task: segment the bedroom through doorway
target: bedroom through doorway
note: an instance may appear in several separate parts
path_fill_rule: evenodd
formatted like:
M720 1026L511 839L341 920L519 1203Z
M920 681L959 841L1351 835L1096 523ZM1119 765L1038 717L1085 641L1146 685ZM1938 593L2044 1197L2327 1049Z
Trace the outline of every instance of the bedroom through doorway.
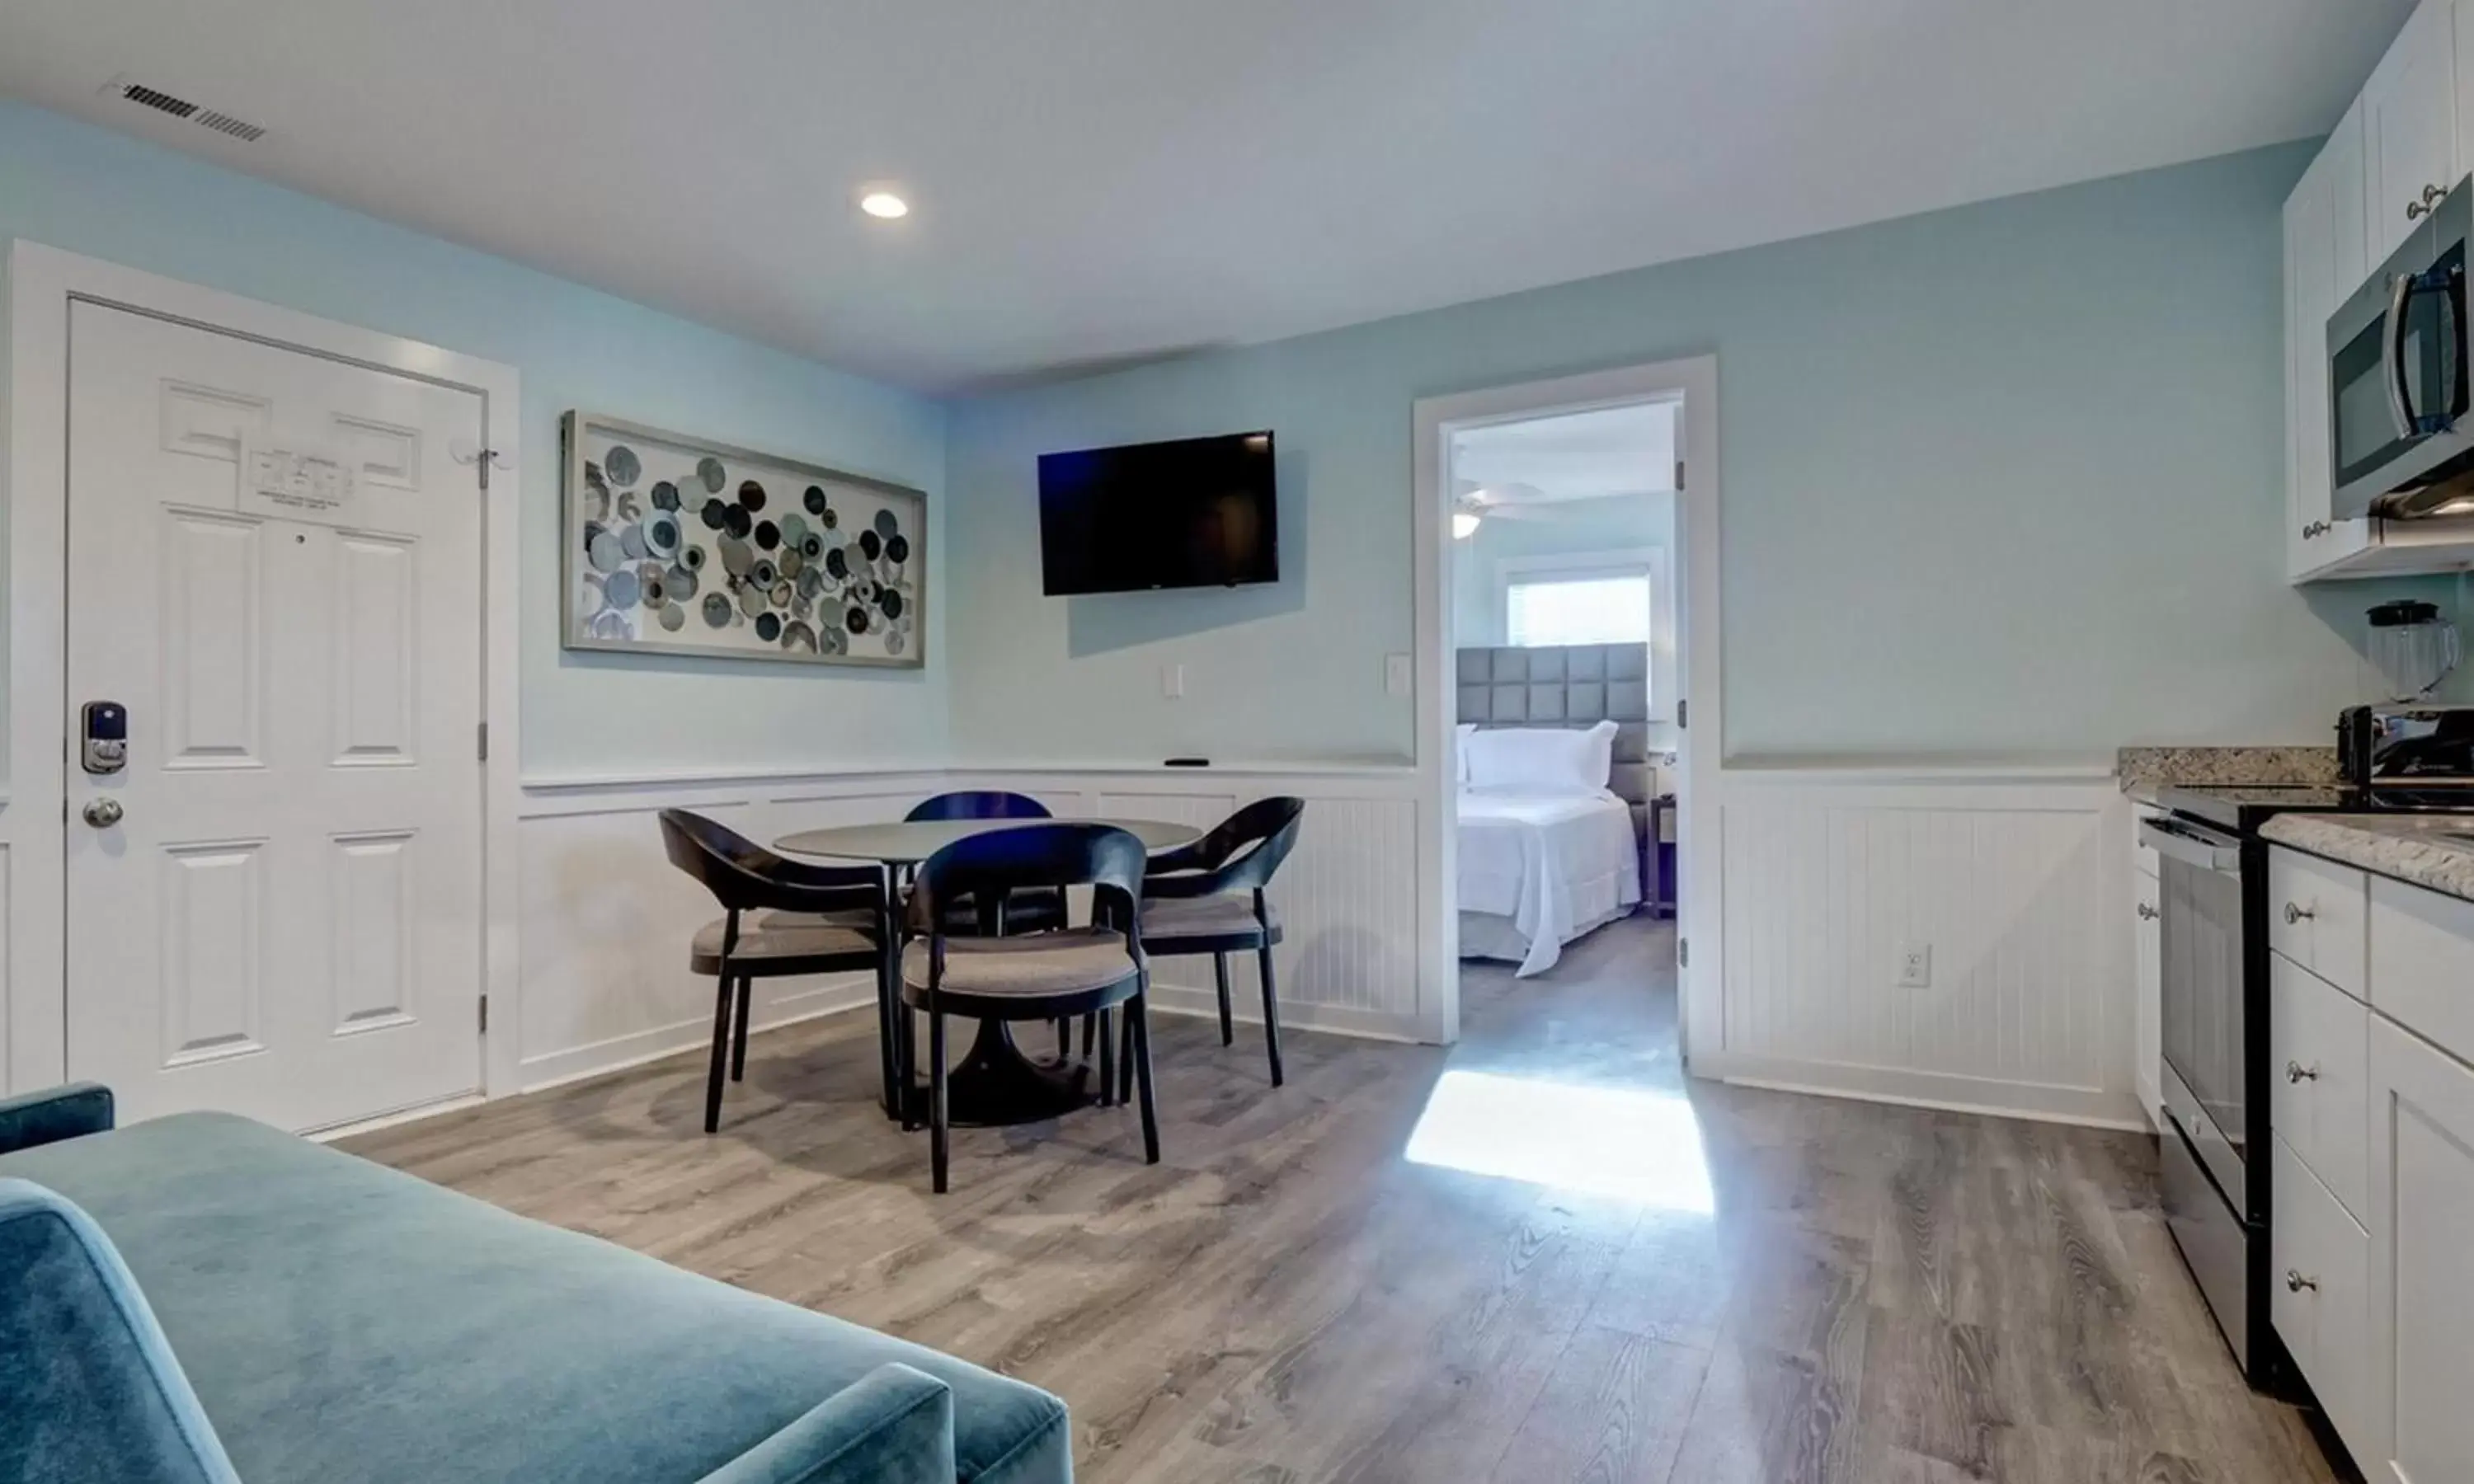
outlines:
M1458 924L1462 1026L1501 1035L1568 1000L1654 1017L1671 1039L1675 1014L1679 797L1677 597L1680 402L1664 399L1544 411L1450 428L1443 445L1451 545L1445 604L1454 744L1452 908Z

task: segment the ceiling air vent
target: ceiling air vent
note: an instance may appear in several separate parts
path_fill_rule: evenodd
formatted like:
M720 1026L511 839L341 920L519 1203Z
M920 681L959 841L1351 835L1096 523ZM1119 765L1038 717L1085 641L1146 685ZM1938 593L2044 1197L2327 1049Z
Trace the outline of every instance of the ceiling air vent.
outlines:
M116 76L101 91L173 118L190 122L224 135L246 142L255 142L267 132L263 127L217 109L204 108L191 101L132 80Z

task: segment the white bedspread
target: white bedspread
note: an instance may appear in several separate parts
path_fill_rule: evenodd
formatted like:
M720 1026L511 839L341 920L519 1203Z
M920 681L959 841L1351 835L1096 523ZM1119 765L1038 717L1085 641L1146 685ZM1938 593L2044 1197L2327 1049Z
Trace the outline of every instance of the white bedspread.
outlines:
M1563 945L1628 911L1642 899L1637 843L1628 804L1608 790L1550 794L1464 787L1458 796L1458 904L1463 918L1463 955L1516 959L1520 977L1539 973L1556 963Z

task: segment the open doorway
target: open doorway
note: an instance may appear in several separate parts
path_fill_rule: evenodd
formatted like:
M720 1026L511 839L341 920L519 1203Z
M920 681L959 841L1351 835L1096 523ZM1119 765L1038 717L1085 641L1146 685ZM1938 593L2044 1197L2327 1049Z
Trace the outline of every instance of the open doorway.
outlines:
M1517 1015L1547 1000L1543 989L1590 981L1671 993L1676 775L1674 745L1674 477L1678 405L1654 401L1517 418L1452 431L1445 445L1452 502L1451 623L1458 753L1455 892L1464 1019L1483 1014Z
M1673 1028L1669 1059L1689 1048L1693 1003L1706 995L1714 1028L1715 962L1697 972L1687 947L1696 921L1714 924L1714 864L1694 850L1695 818L1708 819L1692 764L1716 707L1694 707L1693 694L1715 694L1715 521L1702 481L1714 487L1714 460L1686 454L1714 444L1714 362L1703 359L1424 401L1418 406L1421 654L1435 692L1421 707L1420 767L1436 826L1423 878L1431 944L1442 957L1443 1039L1458 1039L1465 1016L1554 1017L1562 998L1633 997L1643 1013Z

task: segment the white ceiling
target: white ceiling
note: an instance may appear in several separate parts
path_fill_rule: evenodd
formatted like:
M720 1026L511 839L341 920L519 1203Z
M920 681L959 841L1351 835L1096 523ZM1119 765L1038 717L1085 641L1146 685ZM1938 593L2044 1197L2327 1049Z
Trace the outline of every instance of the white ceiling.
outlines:
M0 7L0 91L154 138L396 220L870 374L939 390L1279 336L2314 134L2331 125L2410 8L2411 0L9 0ZM119 73L271 128L246 146L97 95ZM853 189L875 179L907 183L915 214L888 229L855 213Z
M1481 487L1526 486L1540 492L1530 502L1558 502L1672 491L1676 420L1672 404L1625 407L1532 419L1479 427L1453 435L1451 474L1456 483Z

